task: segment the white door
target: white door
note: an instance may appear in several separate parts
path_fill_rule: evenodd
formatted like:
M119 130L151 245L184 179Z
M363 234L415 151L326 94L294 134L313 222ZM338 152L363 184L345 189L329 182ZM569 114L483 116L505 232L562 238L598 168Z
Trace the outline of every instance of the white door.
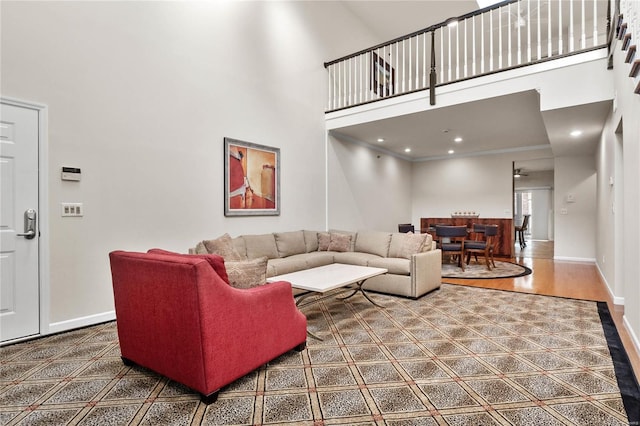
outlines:
M38 183L38 159L39 111L2 103L0 113L0 175L1 179L0 230L0 342L33 335L39 333L39 250ZM36 216L35 226L25 219L25 214L28 210L30 217Z

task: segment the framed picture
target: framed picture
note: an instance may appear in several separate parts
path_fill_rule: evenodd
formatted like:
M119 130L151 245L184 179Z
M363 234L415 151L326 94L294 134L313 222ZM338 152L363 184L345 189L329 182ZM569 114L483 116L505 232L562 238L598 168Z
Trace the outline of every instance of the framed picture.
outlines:
M389 96L395 94L395 70L381 57L374 52L372 52L371 88L375 93L381 96Z
M224 137L224 154L225 216L280 215L280 149Z

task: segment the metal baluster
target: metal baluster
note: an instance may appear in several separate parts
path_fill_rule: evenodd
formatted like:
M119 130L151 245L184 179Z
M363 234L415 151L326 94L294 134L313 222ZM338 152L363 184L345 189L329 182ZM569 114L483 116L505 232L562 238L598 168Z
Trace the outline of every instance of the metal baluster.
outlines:
M412 41L413 40L409 39L409 43L408 62L408 91L412 91ZM404 39L403 41L403 58L405 53L404 44Z
M508 55L508 64L509 68L512 64L512 50L511 52L512 47L511 22L511 4L512 3L508 4Z
M552 20L551 5L551 1L547 0L548 8L548 36L547 57L551 57L552 55Z
M427 43L427 32L423 33L423 79L422 88L426 87L427 63L426 61L427 55L427 47L426 49Z
M569 2L569 35L568 33L569 41L569 53L573 52L574 50L574 16L573 18L574 8L573 6L575 1L571 0Z
M451 26L449 25L447 26L448 30L448 81L452 81L452 73L451 66L452 68L451 51Z
M400 62L401 64L400 60L401 58L399 52L399 44L400 43L396 42L396 53L395 57L396 61L396 70L399 70ZM403 67L404 69L404 62L402 62ZM402 60L404 60L404 57L402 57ZM390 86L390 91L391 89L391 84ZM398 72L398 76L399 76L399 72L397 71ZM398 86L399 87L400 87L399 83Z
M475 14L472 18L472 75L475 76L476 74L476 18Z
M459 35L460 23L457 23L455 27L456 31L455 33L456 45L456 80L459 80L460 76L460 70L461 64L460 66L459 52L460 54L459 43L460 37Z
M558 49L558 55L562 55L563 53L563 44L562 17L562 1L559 1L558 4L559 11L558 28L559 32L558 43L559 48Z
M443 27L441 27L441 31L440 38L441 43L440 56L441 56L440 63L440 69L441 67L440 75L441 77L440 82L443 83L444 81L444 31Z
M598 1L593 1L593 45L594 47L598 45L598 34L597 5Z
M527 62L530 63L532 58L530 57L532 56L531 51L531 24L530 26L531 20L530 16L531 14L531 6L530 4L531 0L527 0L527 24L526 22L527 30Z
M493 27L493 9L489 14L489 68L488 66L489 71L493 71L494 59L494 39L493 32L494 34ZM501 29L499 26L499 41L501 45ZM501 56L501 46L499 46L498 51ZM500 11L498 8L498 15L500 21ZM483 71L484 73L484 68Z
M517 35L517 64L520 65L522 61L521 42L521 28L520 24L521 14L521 1L517 1L517 17L516 21Z
M416 52L415 65L416 63L415 72L416 79L415 84L415 88L418 89L420 88L420 84L419 63L419 55L420 57L419 50L419 35L416 35Z
M586 29L585 14L586 10L585 0L582 0L581 21L581 49L585 49L586 47ZM595 20L595 15L594 18Z
M502 7L498 11L498 36L499 40L498 53L498 69L502 69L503 65L503 47L502 24ZM491 28L491 37L493 37L493 31ZM491 47L493 50L493 42L491 42Z
M541 44L542 46L541 35L541 18L540 16L541 0L537 0L537 59L540 60L542 56L542 51Z
M468 76L467 51L467 46L468 42L467 37L467 33L468 19L465 19L464 24L464 67L463 76L466 78Z
M480 31L481 37L481 44L480 73L483 74L485 70L485 56L484 35L484 17L482 16L480 17L481 21L481 27ZM491 19L491 11L490 13L490 21ZM490 56L492 56L491 50L490 52ZM492 36L491 39L492 41Z

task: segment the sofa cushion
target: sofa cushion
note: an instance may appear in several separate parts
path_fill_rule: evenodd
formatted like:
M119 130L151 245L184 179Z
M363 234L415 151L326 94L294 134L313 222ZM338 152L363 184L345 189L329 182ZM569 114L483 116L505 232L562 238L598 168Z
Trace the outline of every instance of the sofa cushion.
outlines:
M352 237L351 235L336 233L330 233L330 241L327 251L346 252L351 251L352 246L351 241L352 243Z
M205 240L202 242L206 249L208 253L212 254L216 254L222 256L226 260L242 260L242 256L237 252L234 246L231 238L227 232L221 236L215 239L209 240Z
M148 249L147 253L181 257L200 258L206 260L218 275L227 283L229 283L229 280L225 265L224 260L221 256L213 254L185 254L173 252L158 248Z
M330 234L327 232L320 232L316 235L318 236L318 251L327 251L329 246L330 240Z
M377 258L375 259L370 259L367 266L374 267L383 268L387 269L389 274L404 275L410 275L410 260L405 258Z
M292 255L306 253L306 246L303 231L294 231L288 232L274 233L276 245L278 251L279 257L287 257Z
M304 256L309 269L310 268L328 265L334 263L334 252L313 252L301 256Z
M246 248L246 246L243 238L241 237L236 237L232 239L233 246L243 259L247 259Z
M391 238L391 234L386 232L374 231L359 231L357 234L355 244L355 251L373 254L383 257L387 257L389 249L389 245Z
M229 280L229 284L234 287L242 289L251 288L260 285L265 284L266 280L267 264L268 260L265 256L253 259L236 261L227 261L225 264Z
M318 233L319 232L315 231L304 230L303 233L306 247L306 251L307 253L317 251L318 249Z
M274 235L270 233L271 234L249 235L242 235L246 248L246 255L248 259L254 259L265 256L269 259L279 258Z
M273 271L273 275L268 275L270 276L287 274L293 272L304 270L309 268L305 258L304 257L304 253L300 255L295 255L284 258L270 259L268 263L269 267L268 273L271 274Z
M350 264L353 265L366 266L370 260L381 258L379 256L367 253L355 252L334 252L334 259L336 263Z

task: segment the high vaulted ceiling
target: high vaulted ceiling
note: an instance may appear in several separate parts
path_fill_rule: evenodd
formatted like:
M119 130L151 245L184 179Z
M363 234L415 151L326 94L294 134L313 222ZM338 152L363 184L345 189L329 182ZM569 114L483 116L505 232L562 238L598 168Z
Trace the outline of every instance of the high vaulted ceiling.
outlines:
M337 129L333 132L350 139L371 145L374 149L386 151L394 155L414 161L456 155L477 155L483 153L508 151L551 144L555 155L589 155L594 153L603 126L611 107L611 102L602 102L540 113L538 94L534 91L519 93L367 123ZM424 0L420 1L342 1L376 37L379 44L478 9L477 2L465 0L453 1ZM569 137L570 130L581 128L584 133L579 140ZM552 169L553 161L540 162L539 169ZM452 146L452 135L462 137L463 141ZM385 139L384 143L376 142L380 137ZM412 148L410 153L405 152L405 148ZM454 150L455 154L447 154L450 149Z

